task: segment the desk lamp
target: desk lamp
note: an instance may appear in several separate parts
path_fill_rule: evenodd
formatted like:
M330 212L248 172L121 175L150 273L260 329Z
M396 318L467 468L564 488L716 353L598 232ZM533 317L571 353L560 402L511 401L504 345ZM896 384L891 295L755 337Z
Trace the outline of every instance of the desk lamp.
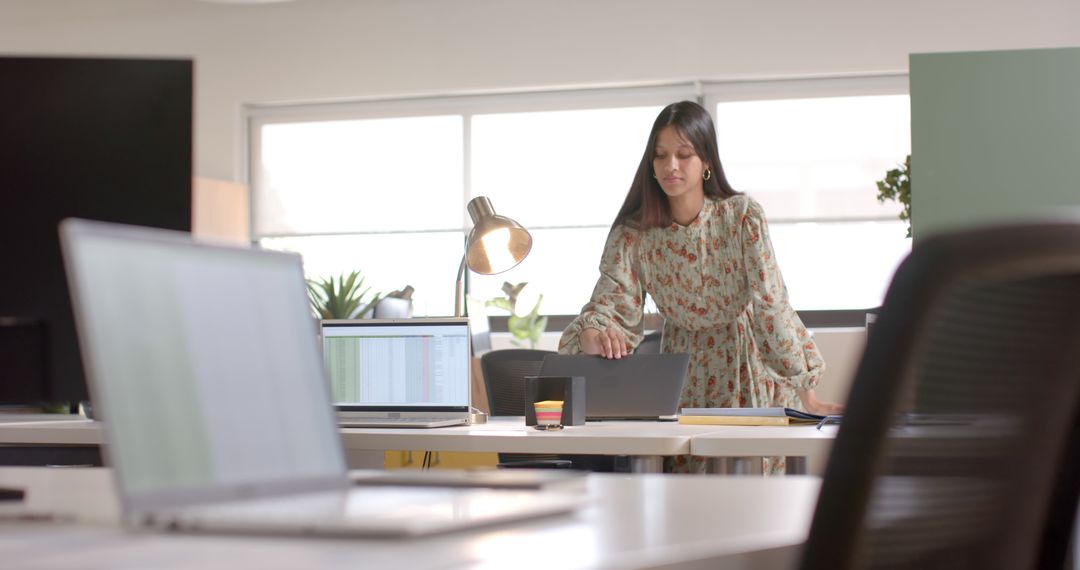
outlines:
M488 275L504 272L518 265L530 252L532 244L532 238L528 231L514 220L496 214L489 199L483 196L479 196L468 202L467 209L473 221L474 225L468 236L466 247L457 275L455 297L455 317L462 317L464 279L466 266L476 273Z

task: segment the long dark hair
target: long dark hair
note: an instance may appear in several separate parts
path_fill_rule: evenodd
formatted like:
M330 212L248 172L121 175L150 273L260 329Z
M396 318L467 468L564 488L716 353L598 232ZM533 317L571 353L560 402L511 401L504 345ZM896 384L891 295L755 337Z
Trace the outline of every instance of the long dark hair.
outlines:
M703 107L692 101L681 101L667 106L660 112L651 129L644 153L631 186L612 227L627 223L635 224L642 229L666 227L673 223L673 218L667 197L656 178L653 166L657 136L662 129L673 125L693 147L697 155L712 171L711 177L703 183L705 196L713 198L727 198L738 194L727 181L718 154L715 128L711 117Z

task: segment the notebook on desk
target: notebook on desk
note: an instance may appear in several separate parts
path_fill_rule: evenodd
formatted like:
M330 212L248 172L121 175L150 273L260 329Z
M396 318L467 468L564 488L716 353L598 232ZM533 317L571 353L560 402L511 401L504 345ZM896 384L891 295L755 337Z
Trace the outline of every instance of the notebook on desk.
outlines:
M828 416L813 414L786 407L759 407L739 408L714 407L710 408L683 408L678 419L679 423L694 425L725 425L748 426L818 424L829 418L839 418L839 416Z
M689 355L685 353L669 354L632 354L619 359L608 359L591 355L571 355L551 354L543 359L540 376L583 376L585 380L587 420L674 420L687 374Z
M412 536L566 512L582 505L583 496L536 491L351 486L316 337L318 330L310 313L300 258L294 254L195 244L185 233L66 219L61 226L61 242L76 318L78 337L95 409L104 420L105 456L114 473L124 521L131 526L183 531L374 536Z
M324 359L330 382L332 399L336 408L339 427L429 428L466 424L470 417L470 343L468 318L411 318L391 320L325 320L320 323Z

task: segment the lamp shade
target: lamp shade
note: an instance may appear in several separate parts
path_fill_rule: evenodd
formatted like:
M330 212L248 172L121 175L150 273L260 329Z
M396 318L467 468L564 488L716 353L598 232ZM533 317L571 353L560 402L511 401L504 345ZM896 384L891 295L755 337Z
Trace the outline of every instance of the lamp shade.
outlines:
M474 224L467 239L465 260L469 268L476 273L488 275L504 272L518 265L530 252L532 245L532 238L528 231L514 220L496 214L488 198L480 195L469 202L467 208Z

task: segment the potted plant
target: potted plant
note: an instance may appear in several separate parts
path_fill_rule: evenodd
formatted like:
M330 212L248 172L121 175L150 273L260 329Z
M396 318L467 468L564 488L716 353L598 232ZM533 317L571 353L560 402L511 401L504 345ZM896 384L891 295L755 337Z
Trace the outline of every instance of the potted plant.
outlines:
M877 196L878 203L883 203L887 200L894 200L901 204L902 210L898 216L900 220L907 223L907 230L906 237L912 238L911 213L911 202L910 165L911 157L909 153L900 168L892 169L886 172L885 178L876 182L878 191ZM879 308L874 308L867 311L865 315L865 326L868 335L877 318Z
M519 306L519 300L525 297L521 294L528 282L523 282L516 285L504 282L502 289L506 296L494 298L486 302L484 306L493 306L510 312L507 325L514 338L512 342L515 346L524 347L524 342L528 340L528 347L532 349L536 348L542 334L546 330L547 317L539 315L539 309L542 298L542 294L537 295L532 307L526 307L527 302Z
M371 287L363 288L364 280L359 271L352 271L347 275L341 274L336 279L332 276L328 278L307 281L308 294L312 309L318 319L350 319L363 318L371 312L380 299L380 293L374 293L370 300L365 300L365 296L369 293Z
M878 190L877 199L879 203L883 203L887 200L895 200L901 204L903 208L899 216L900 220L907 222L907 237L911 238L911 205L910 198L911 194L910 175L910 166L911 156L909 153L900 168L893 169L886 172L885 178L876 182Z

